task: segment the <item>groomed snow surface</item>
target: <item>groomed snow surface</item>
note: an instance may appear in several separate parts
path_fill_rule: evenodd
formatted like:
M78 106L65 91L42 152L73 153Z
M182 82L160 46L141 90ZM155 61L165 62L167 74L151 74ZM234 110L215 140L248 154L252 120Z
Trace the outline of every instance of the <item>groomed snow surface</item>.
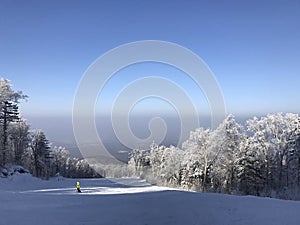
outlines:
M46 181L34 178L29 174L16 174L7 178L0 178L0 225L33 225L37 224L50 225L167 225L300 225L300 202L280 200L247 196L234 196L217 194L195 193L149 185L144 181L136 178L124 179L74 179L56 178ZM82 193L77 193L75 189L76 181L81 181Z

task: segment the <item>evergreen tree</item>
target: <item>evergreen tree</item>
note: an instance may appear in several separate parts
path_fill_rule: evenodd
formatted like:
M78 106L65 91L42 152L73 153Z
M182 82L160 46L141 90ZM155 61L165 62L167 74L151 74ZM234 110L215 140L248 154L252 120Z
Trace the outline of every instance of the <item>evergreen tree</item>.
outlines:
M18 108L18 107L16 103L8 102L9 101L5 101L1 103L0 121L2 126L2 141L1 145L2 159L1 158L2 165L5 165L7 162L9 153L8 150L8 127L10 122L14 122L18 120L19 118L18 113L19 115Z
M18 120L18 104L21 99L25 99L28 97L25 95L23 95L21 91L17 91L17 92L13 90L9 80L4 79L0 77L0 116L1 134L0 138L1 142L0 147L0 165L4 166L8 162L10 153L8 147L8 128L10 123Z

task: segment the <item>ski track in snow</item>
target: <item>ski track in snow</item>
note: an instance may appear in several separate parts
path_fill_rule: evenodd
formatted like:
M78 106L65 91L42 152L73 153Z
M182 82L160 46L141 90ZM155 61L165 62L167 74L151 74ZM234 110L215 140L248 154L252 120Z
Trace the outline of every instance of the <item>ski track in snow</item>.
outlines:
M83 193L77 193L75 186L77 179L52 179L48 181L44 181L25 175L20 175L9 178L0 178L0 225L32 225L36 224L51 225L139 225L300 225L300 202L280 200L247 196L235 196L215 194L187 192L174 189L149 185L144 181L136 178L120 179L78 179L81 183Z

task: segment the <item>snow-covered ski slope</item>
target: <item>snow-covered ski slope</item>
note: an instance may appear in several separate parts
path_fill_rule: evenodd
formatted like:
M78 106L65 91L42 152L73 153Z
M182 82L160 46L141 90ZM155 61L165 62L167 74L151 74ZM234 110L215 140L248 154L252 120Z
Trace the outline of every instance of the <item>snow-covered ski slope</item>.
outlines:
M243 196L235 196L186 192L162 187L152 186L139 179L80 179L83 193L76 193L76 179L52 179L48 181L43 181L27 175L15 175L9 178L0 178L0 225L7 225L65 225L166 225L291 225L300 225L300 202Z

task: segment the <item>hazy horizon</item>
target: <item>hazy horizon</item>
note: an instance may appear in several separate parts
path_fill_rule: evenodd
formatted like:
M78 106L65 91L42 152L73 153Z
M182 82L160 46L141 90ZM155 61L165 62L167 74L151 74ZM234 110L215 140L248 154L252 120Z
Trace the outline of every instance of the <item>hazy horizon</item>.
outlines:
M72 116L28 116L26 118L32 129L39 129L43 130L52 145L57 147L61 146L66 148L70 152L73 157L82 157L81 153L76 143L73 131L72 120ZM97 130L102 142L110 153L123 160L127 159L128 154L131 149L128 148L121 143L116 137L110 122L110 115L97 116L96 121ZM172 115L172 117L164 117L168 127L168 132L165 138L161 144L167 146L172 145L177 146L180 128L180 119ZM150 135L148 125L150 118L149 116L141 116L133 116L134 120L130 119L130 127L132 128L132 132L137 136L141 138L145 138ZM246 120L251 119L255 116L259 118L268 114L262 115L234 115L237 122L243 125L245 125ZM200 119L200 127L211 129L211 118L208 116L202 116ZM150 146L145 147L136 145L136 149L148 149ZM59 129L57 128L59 123ZM193 129L189 131L195 130Z

